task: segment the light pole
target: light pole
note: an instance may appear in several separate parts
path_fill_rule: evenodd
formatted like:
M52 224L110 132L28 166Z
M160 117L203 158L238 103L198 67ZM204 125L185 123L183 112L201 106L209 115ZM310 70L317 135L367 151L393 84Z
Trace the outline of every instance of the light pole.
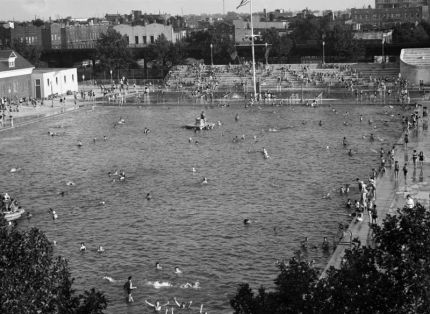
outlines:
M213 45L211 42L210 46L211 52L211 64L213 67Z
M82 81L84 85L85 76L84 73L82 76ZM84 99L85 101L85 98Z
M325 64L325 42L324 39L322 43L323 49L323 54L322 63Z
M111 85L113 81L112 78L112 74L113 72L111 68L110 70L111 83Z
M384 47L385 41L385 37L383 34L382 39L382 63L384 63Z
M265 46L265 53L266 65L268 65L268 44L266 41Z

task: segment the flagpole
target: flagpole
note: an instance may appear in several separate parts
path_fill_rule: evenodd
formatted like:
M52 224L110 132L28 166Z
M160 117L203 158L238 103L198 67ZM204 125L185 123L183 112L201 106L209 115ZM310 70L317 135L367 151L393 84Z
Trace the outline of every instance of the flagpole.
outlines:
M253 85L254 97L256 101L256 93L257 95L256 87L256 83L255 64L255 59L254 40L253 23L253 19L252 14L253 16L252 7L252 0L250 0L250 12L251 18L250 16L251 30L251 38L252 56L252 62L253 80Z

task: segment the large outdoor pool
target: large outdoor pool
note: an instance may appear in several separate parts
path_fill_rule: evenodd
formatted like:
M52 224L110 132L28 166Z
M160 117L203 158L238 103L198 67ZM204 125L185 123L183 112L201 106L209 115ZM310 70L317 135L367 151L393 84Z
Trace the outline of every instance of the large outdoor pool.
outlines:
M45 231L50 239L58 242L55 251L69 259L77 289L95 287L106 292L109 302L108 313L141 313L150 312L143 300L171 301L174 296L180 301L192 301L196 313L202 303L209 313L230 313L229 300L234 294L239 283L248 282L256 288L260 283L270 287L278 272L275 260L290 257L300 248L300 242L306 235L317 248L308 250L306 257L315 260L321 268L330 256L322 250L320 244L325 235L330 239L336 234L338 223L350 221L344 205L346 198L336 192L342 184L355 182L355 177L367 178L371 169L379 164L379 150L382 145L386 151L401 134L399 109L379 106L344 106L312 108L301 107L205 108L207 120L223 123L211 131L197 133L180 127L193 122L203 108L196 106L175 107L97 107L94 111L83 110L0 133L1 191L16 197L24 208L33 214L31 221L21 221L21 228L36 226ZM138 289L133 292L135 303L126 305L123 284L131 274ZM107 173L121 168L127 176L124 182L115 181ZM350 158L342 144L345 135L355 155ZM180 284L200 282L201 289L183 289ZM173 286L157 289L147 282L169 282ZM59 219L53 222L48 208L56 209ZM85 242L88 250L84 255L79 252L80 242ZM101 256L95 252L100 244L107 250ZM264 159L261 151L264 146L271 158ZM173 274L175 265L183 271L182 275ZM164 269L158 272L154 266L158 260ZM112 127L121 117L125 120L125 124ZM246 217L253 221L248 227L242 223ZM374 133L377 141L369 142L369 133ZM48 137L48 131L57 132L60 136ZM232 139L243 135L245 139L235 143ZM116 282L104 281L103 276L112 277ZM208 185L200 184L203 177L208 177ZM17 173L10 173L10 168L22 168ZM153 199L145 200L146 193L151 193ZM84 143L82 148L77 148L78 139ZM332 199L322 199L330 191ZM150 134L144 134L144 128L150 128ZM76 185L66 185L69 180Z

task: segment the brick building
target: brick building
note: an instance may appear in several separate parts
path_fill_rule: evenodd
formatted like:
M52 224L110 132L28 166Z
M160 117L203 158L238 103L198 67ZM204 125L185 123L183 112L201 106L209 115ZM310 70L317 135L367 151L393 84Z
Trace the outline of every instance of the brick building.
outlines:
M378 9L400 8L418 7L421 6L429 6L430 4L430 0L375 0L375 8Z
M358 23L368 25L372 25L382 27L389 27L397 23L407 23L405 22L414 23L423 21L429 21L429 6L418 6L416 7L388 8L372 9L371 8L365 9L351 9L351 18L354 23Z
M106 33L109 25L105 24L77 24L73 25L67 25L61 28L61 49L77 49L94 48L97 40L102 33Z

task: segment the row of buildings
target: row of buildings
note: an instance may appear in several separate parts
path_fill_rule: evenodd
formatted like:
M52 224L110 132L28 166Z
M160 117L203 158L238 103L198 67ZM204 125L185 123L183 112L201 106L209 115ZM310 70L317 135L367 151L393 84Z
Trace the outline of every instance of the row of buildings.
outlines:
M140 11L135 10L128 14L107 14L104 19L75 20L69 19L53 22L44 22L40 20L24 23L7 22L0 25L0 47L10 47L11 43L16 40L45 50L56 49L93 49L98 38L111 27L128 38L129 47L144 47L154 42L162 34L173 43L185 37L188 33L210 28L217 24L223 23L227 26L222 29L238 44L249 44L250 32L250 23L237 15L230 21L228 13L225 17L225 21L221 16L215 19L211 17L196 22L195 17L173 17L166 14L150 15L144 14ZM353 29L360 31L362 25L370 26L372 30L385 31L397 23L430 21L429 10L430 0L375 0L375 8L352 9L344 12L337 12L325 11L320 13L340 22L351 24ZM290 12L279 10L272 12L263 12L255 16L253 25L255 35L259 36L267 29L275 29L281 35L286 34L289 28L289 24L296 19L305 18L310 14L319 14L306 9L294 15ZM368 35L356 35L359 37Z

